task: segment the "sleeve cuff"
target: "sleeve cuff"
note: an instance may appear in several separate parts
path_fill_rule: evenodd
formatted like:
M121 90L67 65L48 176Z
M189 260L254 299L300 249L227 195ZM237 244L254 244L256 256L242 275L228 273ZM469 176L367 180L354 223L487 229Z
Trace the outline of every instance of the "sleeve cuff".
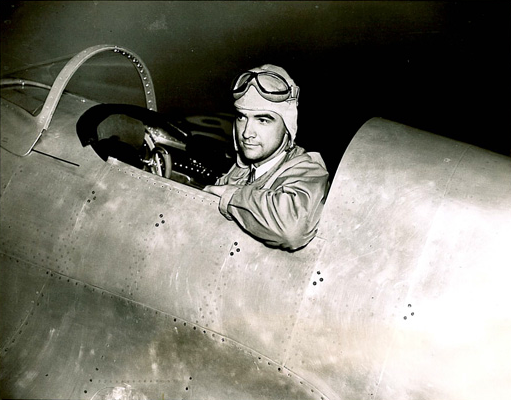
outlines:
M235 186L232 186L225 190L223 194L220 199L219 206L219 210L222 215L229 220L232 220L232 218L228 212L228 206L234 194L239 188Z

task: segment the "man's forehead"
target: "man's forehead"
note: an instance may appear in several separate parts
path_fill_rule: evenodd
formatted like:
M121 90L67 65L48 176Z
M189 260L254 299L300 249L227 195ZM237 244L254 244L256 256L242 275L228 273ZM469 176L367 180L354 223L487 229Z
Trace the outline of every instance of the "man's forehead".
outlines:
M238 108L236 109L238 113L248 117L254 117L258 118L263 117L275 119L281 119L280 115L272 111L268 110L254 110L240 109Z

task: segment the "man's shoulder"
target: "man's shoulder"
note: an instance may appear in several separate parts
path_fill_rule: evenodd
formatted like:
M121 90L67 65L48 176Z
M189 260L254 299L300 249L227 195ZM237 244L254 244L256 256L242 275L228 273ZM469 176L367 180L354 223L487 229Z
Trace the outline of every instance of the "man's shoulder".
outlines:
M313 164L317 164L317 166L322 168L326 170L326 166L319 152L308 152L303 148L299 146L294 146L290 151L289 149L287 156L285 157L284 164L291 163L295 165L301 162L307 162Z
M265 181L261 182L267 189L272 187L286 184L290 180L295 183L305 181L312 183L324 185L327 182L329 175L325 165L319 153L309 152L298 146L290 149L282 163L274 168L274 170L269 172Z

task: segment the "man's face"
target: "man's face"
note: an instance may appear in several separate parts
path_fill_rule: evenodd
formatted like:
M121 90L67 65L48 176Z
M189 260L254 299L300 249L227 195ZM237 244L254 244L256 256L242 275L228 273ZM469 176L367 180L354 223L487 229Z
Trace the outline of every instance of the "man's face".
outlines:
M256 165L264 161L274 154L276 150L280 147L286 134L286 127L281 117L276 113L269 111L260 111L238 110L235 125L236 138L238 147L247 161Z

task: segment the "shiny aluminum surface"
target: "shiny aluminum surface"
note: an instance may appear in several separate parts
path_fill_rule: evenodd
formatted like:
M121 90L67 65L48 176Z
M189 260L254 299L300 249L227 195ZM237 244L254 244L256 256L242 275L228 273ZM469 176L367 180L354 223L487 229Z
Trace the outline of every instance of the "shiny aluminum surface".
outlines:
M511 296L507 288L511 272L511 163L509 158L388 121L373 118L360 129L342 159L327 200L318 236L305 249L292 253L266 248L219 214L215 196L141 171L114 159L104 163L89 146L82 148L73 128L82 112L91 105L64 98L49 129L26 158L2 150L0 215L1 297L1 348L0 395L5 398L90 399L107 388L128 385L149 398L230 399L292 398L297 399L505 399L510 389Z

